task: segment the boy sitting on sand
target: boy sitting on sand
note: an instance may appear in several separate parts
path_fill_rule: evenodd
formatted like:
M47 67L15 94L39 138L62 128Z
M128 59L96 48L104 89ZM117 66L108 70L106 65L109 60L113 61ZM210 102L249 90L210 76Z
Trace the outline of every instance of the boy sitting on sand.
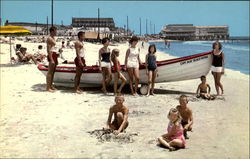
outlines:
M192 131L193 119L192 111L188 106L187 108L188 99L187 101L187 96L185 95L181 95L179 99L179 103L181 104L176 107L178 111L179 111L182 118L181 123L184 129L184 135L185 139L189 139L189 137L187 135L187 131Z
M115 98L115 102L116 104L110 107L109 112L109 114L106 128L104 128L104 130L108 130L110 129L115 131L113 133L117 135L121 132L125 130L128 126L129 122L128 121L128 114L129 110L127 106L123 105L124 99L124 97L122 96L116 96ZM111 123L111 120L114 113L114 119Z
M201 76L200 80L201 78L202 83L200 83L198 87L196 92L197 96L197 98L202 97L200 98L211 100L209 99L214 99L215 97L210 95L211 88L210 88L209 84L206 83L206 78L205 76Z

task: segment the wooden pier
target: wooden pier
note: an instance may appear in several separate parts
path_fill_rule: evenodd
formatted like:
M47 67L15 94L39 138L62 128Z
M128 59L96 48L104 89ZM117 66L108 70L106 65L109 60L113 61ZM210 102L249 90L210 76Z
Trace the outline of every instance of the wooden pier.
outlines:
M224 41L227 42L231 42L234 43L232 42L246 41L250 41L250 37L246 37L236 36L231 36L233 37L230 37Z

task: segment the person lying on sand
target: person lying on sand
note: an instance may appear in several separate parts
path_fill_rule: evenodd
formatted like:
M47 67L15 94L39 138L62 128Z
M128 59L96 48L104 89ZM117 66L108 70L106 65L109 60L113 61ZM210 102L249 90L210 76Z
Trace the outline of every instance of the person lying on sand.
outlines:
M21 62L29 62L32 58L32 60L36 65L37 63L37 62L33 55L31 54L26 53L27 49L28 48L21 47L19 51L18 49L16 52L17 58L18 56L18 61Z
M209 84L206 83L206 78L205 76L201 76L201 78L200 78L202 82L203 83L200 83L198 87L196 92L197 96L197 98L201 98L200 97L204 99L212 100L216 98L215 97L211 95L210 96L211 86L210 88Z
M189 139L189 137L187 135L187 131L192 131L193 119L192 110L188 107L187 106L188 100L186 95L181 95L179 99L179 103L181 104L176 107L177 109L180 113L182 119L181 122L182 127L183 125L184 131L184 135L185 139Z
M124 100L125 101L123 96L116 96L115 98L115 102L116 104L110 107L109 112L109 114L106 127L102 129L107 130L109 130L110 129L115 131L113 133L117 135L121 132L122 132L127 128L129 124L128 119L128 114L129 110L127 106L123 105ZM114 114L114 120L111 122L113 114Z
M176 148L185 148L185 143L186 143L185 139L183 135L183 128L181 124L181 117L179 111L175 108L171 108L168 114L168 118L170 121L167 128L167 132L168 133L164 134L158 138L158 142L163 146L167 148L169 148L170 151L176 150Z

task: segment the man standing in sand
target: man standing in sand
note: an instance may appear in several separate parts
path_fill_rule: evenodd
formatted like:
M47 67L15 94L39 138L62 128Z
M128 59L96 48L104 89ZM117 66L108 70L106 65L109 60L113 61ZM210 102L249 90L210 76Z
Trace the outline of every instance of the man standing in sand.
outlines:
M74 61L76 66L76 70L75 81L74 79L75 83L75 92L80 94L81 92L82 94L82 90L80 88L80 79L83 72L83 68L86 66L85 63L85 58L84 60L85 55L83 41L85 38L85 32L80 31L78 34L78 39L75 43L76 57Z
M50 31L50 35L47 39L46 44L47 42L47 54L48 52L47 58L49 63L47 76L46 77L46 81L47 85L46 90L50 92L54 92L56 90L53 86L52 84L53 84L54 75L56 67L58 64L58 59L57 61L58 55L58 51L56 47L56 42L54 38L56 36L57 32L57 28L53 26L48 30Z

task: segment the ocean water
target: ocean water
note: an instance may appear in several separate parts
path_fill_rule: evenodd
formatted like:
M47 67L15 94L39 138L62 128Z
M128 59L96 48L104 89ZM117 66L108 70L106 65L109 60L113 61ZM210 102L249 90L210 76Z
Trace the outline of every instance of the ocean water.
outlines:
M249 75L249 53L250 55L249 48L249 41L241 41L235 42L237 41L233 42L221 42L222 46L223 46L222 51L224 52L225 58L225 68L227 68L233 70L240 71L241 73ZM166 48L164 42L150 42L150 44L155 44L157 49L158 50L169 54L173 56L180 57L196 54L204 52L211 51L212 49L212 41L187 41L185 42L171 42L170 44L170 48Z

